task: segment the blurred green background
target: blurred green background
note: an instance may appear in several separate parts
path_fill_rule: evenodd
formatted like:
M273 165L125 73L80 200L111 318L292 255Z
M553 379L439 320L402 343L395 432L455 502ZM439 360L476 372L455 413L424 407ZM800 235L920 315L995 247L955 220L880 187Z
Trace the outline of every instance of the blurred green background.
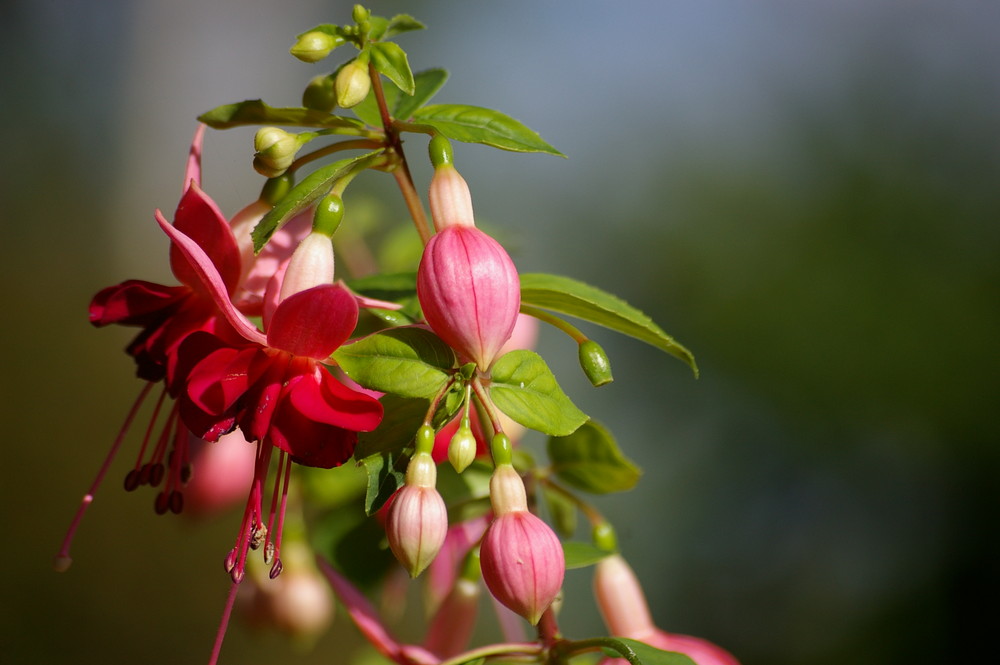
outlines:
M703 378L639 342L589 328L611 355L617 381L600 391L590 388L575 365L573 345L545 330L540 348L577 404L613 429L623 447L648 473L636 491L598 501L620 528L623 552L646 582L656 622L666 630L704 636L729 648L747 665L932 664L979 661L992 652L1000 579L997 419L1000 325L1000 6L993 3L871 2L385 2L373 1L376 13L412 12L431 29L400 38L415 69L444 65L453 75L437 100L497 107L537 130L571 159L501 153L481 146L456 146L456 160L473 189L478 216L508 238L520 270L562 273L602 286L645 310L698 355ZM51 556L140 385L124 353L129 331L91 329L85 307L96 290L129 277L169 282L164 240L151 220L154 207L173 210L195 115L216 105L258 96L278 105L295 104L306 81L321 70L286 55L294 35L319 22L347 22L351 4L333 2L16 0L2 4L0 275L6 285L0 406L7 450L0 492L5 539L0 607L0 659L5 663L196 663L206 661L228 583L220 565L239 518L232 514L201 525L152 515L149 493L124 494L119 481L135 451L128 446L82 527L69 574L51 572ZM235 622L222 662L340 663L357 642L343 616L312 652L294 652L275 634L256 634ZM249 169L252 129L208 136L205 186L229 214L255 195L260 180ZM586 571L569 573L564 627L571 638L600 633ZM373 174L361 183L395 219L404 216L390 179ZM409 157L421 163L424 142L414 138Z

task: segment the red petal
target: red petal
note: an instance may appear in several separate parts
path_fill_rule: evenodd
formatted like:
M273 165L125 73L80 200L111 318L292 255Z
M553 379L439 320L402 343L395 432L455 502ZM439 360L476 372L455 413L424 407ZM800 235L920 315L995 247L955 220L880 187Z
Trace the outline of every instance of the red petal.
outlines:
M350 337L358 321L358 306L355 299L346 288L338 284L324 284L289 296L278 306L270 320L266 339L270 346L303 357L322 359L326 358Z
M342 384L325 369L319 368L315 374L303 376L301 381L289 382L288 397L295 409L305 417L311 420L355 431L372 431L380 424L383 413L382 404L377 400L363 393L355 391Z
M181 198L174 217L174 227L197 243L210 259L226 288L227 295L231 295L237 286L241 272L241 260L239 248L228 222L213 200L204 193L196 183L192 183ZM195 268L191 266L183 251L173 244L170 251L171 268L178 280L194 288L201 288L201 282Z
M103 289L94 296L89 308L89 319L94 326L103 326L111 324L132 325L147 325L169 308L191 294L191 290L186 286L167 286L139 280L128 280L120 284Z

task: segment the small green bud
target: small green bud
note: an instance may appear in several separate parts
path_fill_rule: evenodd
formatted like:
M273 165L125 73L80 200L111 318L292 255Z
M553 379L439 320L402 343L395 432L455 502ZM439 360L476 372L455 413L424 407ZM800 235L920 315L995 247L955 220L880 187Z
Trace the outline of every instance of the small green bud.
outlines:
M320 31L311 31L302 35L290 49L290 53L301 61L314 63L327 57L332 50L345 42L342 38Z
M603 521L593 526L592 537L596 547L606 552L613 553L618 551L617 537L613 527L608 521Z
M451 145L448 139L441 134L437 134L430 140L428 148L430 160L435 168L440 168L444 166L453 166L453 153Z
M369 19L370 15L370 10L366 9L366 8L359 4L355 4L353 8L352 14L352 18L355 23L360 23Z
M361 64L357 58L342 67L336 75L335 84L336 100L338 105L345 109L353 107L363 101L368 95L371 88L371 81L368 70L367 64Z
M312 230L328 237L332 237L342 221L344 213L344 207L343 202L340 196L334 193L330 193L320 201L315 210L313 220Z
M315 110L329 113L336 107L336 94L334 88L334 76L327 74L317 76L312 79L304 90L302 97L302 103L304 107Z
M425 424L419 428L415 436L415 454L425 453L429 454L433 451L436 433L433 427Z
M263 127L256 132L254 143L255 151L254 168L263 175L269 178L274 178L283 174L291 165L300 146L298 137L276 127Z
M598 387L612 382L613 378L609 359L601 346L592 340L587 340L579 345L579 361L585 373L593 386Z
M495 465L499 466L505 464L510 466L512 458L512 444L508 436L501 432L494 435L491 441L491 452Z
M474 435L470 427L469 418L463 418L459 428L450 440L448 450L448 457L449 461L455 470L460 473L464 471L474 460L476 455L477 443Z
M294 180L291 174L285 173L282 175L268 179L265 183L263 187L259 198L272 206L276 205L291 189L294 184Z

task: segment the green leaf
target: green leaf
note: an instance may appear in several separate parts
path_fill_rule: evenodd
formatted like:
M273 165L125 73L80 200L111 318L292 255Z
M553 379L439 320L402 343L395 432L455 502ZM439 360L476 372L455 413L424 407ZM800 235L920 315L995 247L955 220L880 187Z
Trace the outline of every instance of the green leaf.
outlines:
M684 654L665 651L636 640L624 638L607 638L606 643L606 648L613 650L629 661L630 665L697 665L691 658Z
M407 272L405 273L379 274L351 280L347 284L351 290L369 297L377 299L395 301L412 296L416 293L416 272Z
M581 568L593 565L597 563L611 554L588 543L573 541L564 541L562 543L566 565L566 569L572 569Z
M698 369L692 354L663 330L645 314L618 297L592 286L566 277L548 274L532 273L520 275L522 303L577 317L642 340L674 356L688 364L697 377Z
M381 16L371 15L368 19L369 29L367 36L368 39L374 41L381 39L385 33L389 25L389 20Z
M382 39L386 39L402 33L412 31L424 29L426 26L411 16L404 14L393 16L389 21Z
M329 128L340 128L348 130L357 130L357 135L363 135L364 124L352 118L340 116L302 107L272 107L257 99L219 106L199 116L198 120L215 129L224 129L247 125L274 125Z
M255 252L259 252L278 228L296 214L321 197L327 194L335 181L343 176L360 162L378 155L382 151L373 151L362 155L337 161L319 168L293 187L260 221L251 232Z
M641 475L641 470L623 455L611 434L602 426L591 419L568 436L553 436L548 439L548 454L552 463L552 470L563 482L585 491L601 494L629 490L635 486Z
M500 357L492 367L489 394L497 408L522 425L551 435L562 436L570 434L589 418L576 407L560 388L554 376L542 358L536 352L525 350L514 350Z
M354 457L361 459L384 452L399 452L412 442L417 430L422 424L430 404L429 400L408 398L388 394L379 399L383 406L384 416L379 426L371 432L359 432L358 441Z
M433 333L422 328L410 327L399 327L374 334L352 343L340 347L332 356L349 377L365 388L412 398L432 398L443 388L449 379L448 370L454 366L456 359L454 352Z
M492 472L492 465L477 460L460 474L456 472L450 464L442 464L438 466L437 488L448 508L450 522L454 523L466 520L489 511L489 483Z
M413 122L429 126L451 139L471 143L480 143L515 152L538 152L566 157L542 139L538 134L518 121L498 111L470 105L439 104L423 107L413 113Z
M541 487L543 496L554 526L563 537L571 537L575 532L577 524L577 506L561 492L554 489L546 482Z
M413 95L415 84L413 75L408 62L406 54L401 47L392 42L376 42L371 45L371 63L378 72L384 75L401 90L409 95Z
M435 68L422 71L414 75L414 92L412 96L405 96L399 95L395 103L389 106L392 110L393 117L406 121L422 106L434 96L447 80L449 75L445 69Z
M365 513L370 515L379 510L392 495L397 490L405 484L405 471L409 457L398 452L385 451L363 458L360 462L367 474L367 487L365 501Z
M312 539L317 551L322 553L355 584L360 587L370 589L378 584L391 567L398 566L390 550L384 546L385 529L377 520L367 519L359 508L359 503L351 506L327 512L311 526Z
M361 120L368 125L381 129L383 125L374 90L371 90L364 100L350 109ZM383 87L383 92L387 100L387 105L390 97L394 100L400 96L399 90L395 86L387 85Z

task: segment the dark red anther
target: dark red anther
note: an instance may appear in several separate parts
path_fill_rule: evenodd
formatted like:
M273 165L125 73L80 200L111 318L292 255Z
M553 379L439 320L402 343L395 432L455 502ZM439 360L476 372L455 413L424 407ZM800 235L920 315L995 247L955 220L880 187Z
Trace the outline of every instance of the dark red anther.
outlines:
M152 465L151 463L144 463L140 469L139 478L139 484L144 485L149 483L150 476Z
M162 463L157 463L151 466L149 477L149 482L151 486L155 487L159 486L163 479L164 475L164 467Z
M244 570L234 567L232 571L230 572L231 578L234 583L239 584L242 580L244 578L245 572Z
M170 491L169 500L169 508L172 513L179 514L183 511L184 501L183 494L176 490Z
M125 490L129 492L134 491L140 484L140 473L135 469L131 469L125 477L124 484Z
M269 575L269 579L274 579L278 577L282 571L283 567L282 563L280 558L276 558L270 570Z
M225 558L224 563L224 568L227 573L231 573L234 568L236 563L237 553L236 548L232 548L229 552Z
M154 511L159 515L165 514L169 508L169 497L166 491L161 491L156 496L154 503Z
M180 480L183 485L187 485L190 481L192 477L193 473L193 468L191 464L186 464L181 467L180 476Z

